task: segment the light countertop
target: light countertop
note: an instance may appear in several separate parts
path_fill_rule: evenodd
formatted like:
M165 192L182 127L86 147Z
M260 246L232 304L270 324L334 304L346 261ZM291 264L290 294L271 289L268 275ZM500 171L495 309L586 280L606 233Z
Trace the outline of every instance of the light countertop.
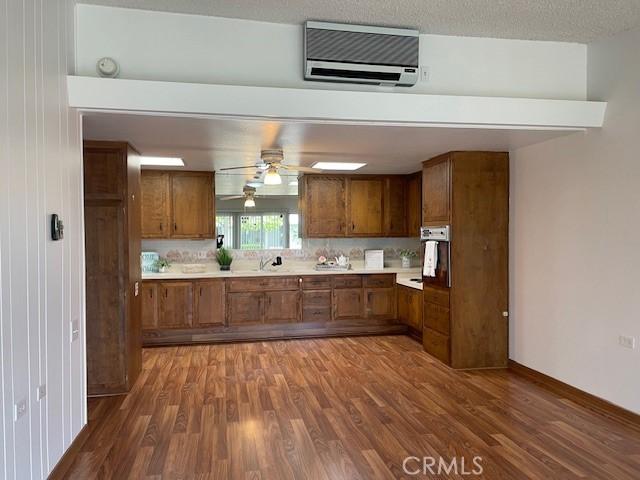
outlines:
M266 270L261 271L257 269L242 269L227 271L220 271L218 266L214 264L212 265L207 265L205 272L201 273L183 273L179 266L173 266L171 271L163 273L142 273L142 280L171 280L188 279L211 278L229 278L275 276L296 276L319 275L370 274L396 274L400 277L408 279L420 276L420 269L416 268L386 267L381 270L368 270L361 267L353 267L349 270L325 270L319 271L307 266L296 266L270 267Z
M408 273L406 269L396 275L396 284L401 285L408 287L419 290L423 290L423 284L418 282L411 281L412 278L421 278L422 274L419 268L415 269L409 269L413 273Z

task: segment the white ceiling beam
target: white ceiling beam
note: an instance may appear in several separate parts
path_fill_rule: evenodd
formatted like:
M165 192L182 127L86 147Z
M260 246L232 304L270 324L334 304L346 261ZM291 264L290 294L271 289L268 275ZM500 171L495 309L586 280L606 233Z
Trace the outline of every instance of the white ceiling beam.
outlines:
M85 111L108 111L139 112L188 116L210 116L244 118L268 118L332 123L475 128L494 128L548 130L574 130L602 127L604 120L607 102L490 97L415 94L379 91L371 92L203 84L68 76L69 106Z

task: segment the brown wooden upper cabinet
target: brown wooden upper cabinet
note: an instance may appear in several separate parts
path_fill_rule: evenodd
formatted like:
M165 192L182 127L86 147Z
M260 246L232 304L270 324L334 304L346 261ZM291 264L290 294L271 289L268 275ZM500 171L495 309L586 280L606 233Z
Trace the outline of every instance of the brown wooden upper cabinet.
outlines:
M170 186L170 177L169 172L157 171L142 171L141 180L142 210L142 234L143 238L166 238L171 232L170 197L171 193Z
M303 218L303 224L306 236L311 238L324 237L342 237L346 235L346 177L315 175L313 176L305 176L300 183L300 200L301 206L304 211Z
M421 199L418 186L418 194L411 197L413 203L409 203L407 187L409 179L415 175L374 175L312 174L303 176L300 182L300 211L302 215L302 235L308 238L337 237L389 237L416 236L420 223ZM418 226L409 231L409 210L414 210L412 214Z
M214 172L183 172L148 170L142 170L142 238L172 238L191 239L214 238L215 234L214 223L215 210L214 181Z
M410 214L406 198L406 194L408 183L408 179L403 176L393 176L385 179L384 212L384 232L390 236L404 236L408 234L408 221Z
M424 224L427 225L436 223L447 224L451 223L451 162L448 154L431 160L423 165L422 185L423 211L422 219Z
M384 187L384 181L381 179L366 179L351 178L348 183L348 222L347 229L349 236L380 236L384 231L383 215Z
M406 183L405 197L407 217L406 222L406 232L409 237L418 237L420 229L422 225L422 171L409 176Z

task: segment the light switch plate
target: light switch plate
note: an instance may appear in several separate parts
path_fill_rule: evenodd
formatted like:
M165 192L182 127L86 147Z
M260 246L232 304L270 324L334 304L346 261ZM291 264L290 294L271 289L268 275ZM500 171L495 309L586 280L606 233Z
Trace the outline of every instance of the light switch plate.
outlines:
M420 68L419 66L420 77L420 81L424 82L428 82L430 77L430 68L427 66L421 66Z
M27 404L26 399L21 399L19 402L14 405L14 421L17 421L27 413Z
M79 338L79 322L77 319L71 322L71 342L73 342Z

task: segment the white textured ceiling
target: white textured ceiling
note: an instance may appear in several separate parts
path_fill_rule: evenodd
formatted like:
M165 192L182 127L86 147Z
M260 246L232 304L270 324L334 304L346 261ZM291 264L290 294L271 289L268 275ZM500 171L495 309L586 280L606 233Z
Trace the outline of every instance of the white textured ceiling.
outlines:
M566 131L491 130L476 128L397 127L387 126L325 124L272 120L236 120L213 118L194 118L111 113L88 113L84 115L83 132L85 139L129 141L142 155L181 156L189 170L216 170L216 193L222 195L234 195L240 193L245 182L255 173L254 169L231 172L220 172L220 168L241 165L254 165L258 162L261 149L282 148L285 156L284 164L309 166L318 161L364 162L368 164L357 173L411 173L419 170L423 160L451 150L481 150L506 151L570 133ZM287 185L289 180L295 180L297 174L293 172L280 187L261 187L258 193L262 195L296 195L297 187Z
M79 0L83 3L247 19L280 23L299 24L308 19L377 25L415 27L422 33L520 39L568 41L586 43L597 38L611 35L640 25L640 0L357 0L174 0Z

